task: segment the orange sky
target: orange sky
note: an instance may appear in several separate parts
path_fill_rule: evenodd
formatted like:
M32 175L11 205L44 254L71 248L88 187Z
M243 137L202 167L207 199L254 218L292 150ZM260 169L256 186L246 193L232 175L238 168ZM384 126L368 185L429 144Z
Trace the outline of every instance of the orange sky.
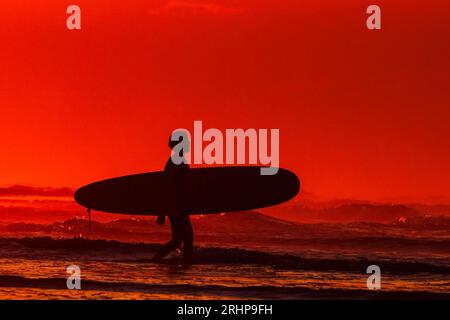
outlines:
M370 200L394 200L450 202L450 30L448 1L377 1L383 10L382 31L370 31L365 28L366 10L371 1L293 0L178 1L111 0L81 1L15 1L2 1L0 36L0 137L2 152L0 159L0 185L17 184L76 187L92 181L118 175L162 169L168 156L167 139L170 132L177 127L192 129L193 120L202 120L205 128L280 128L281 165L296 172L302 180L305 190L324 198L362 198ZM74 2L82 8L82 31L68 31L65 25L66 7Z

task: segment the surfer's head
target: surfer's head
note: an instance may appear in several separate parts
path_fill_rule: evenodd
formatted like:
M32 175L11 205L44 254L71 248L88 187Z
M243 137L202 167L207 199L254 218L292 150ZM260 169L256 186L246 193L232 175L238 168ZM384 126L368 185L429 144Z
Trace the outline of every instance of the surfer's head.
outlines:
M169 138L168 144L171 150L172 149L178 144L178 143L182 141L183 138L181 136L180 138L176 140L172 140L172 134Z
M180 149L184 152L189 152L190 150L190 145L188 133L184 130L174 130L169 138L168 145L173 150L178 144Z

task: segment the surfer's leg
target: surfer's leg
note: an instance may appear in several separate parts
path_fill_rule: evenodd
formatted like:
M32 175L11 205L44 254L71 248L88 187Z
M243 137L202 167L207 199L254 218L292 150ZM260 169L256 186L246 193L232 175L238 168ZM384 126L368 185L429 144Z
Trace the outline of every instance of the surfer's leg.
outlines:
M187 218L185 222L184 230L183 245L183 258L186 260L190 259L192 255L193 249L193 231L192 224L191 224L189 216L187 216Z
M181 242L180 240L176 240L172 239L163 245L159 251L151 260L152 262L156 262L160 261L166 256L179 247Z
M172 239L162 246L158 253L152 258L151 262L156 262L160 261L166 256L176 249L181 245L182 239L179 226L172 223L171 225L172 231Z

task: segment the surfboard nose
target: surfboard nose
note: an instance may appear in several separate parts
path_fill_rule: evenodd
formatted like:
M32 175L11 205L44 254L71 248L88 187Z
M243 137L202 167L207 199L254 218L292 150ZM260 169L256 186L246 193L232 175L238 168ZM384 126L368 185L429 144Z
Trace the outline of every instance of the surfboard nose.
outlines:
M286 170L290 175L290 180L292 193L292 197L291 198L295 197L300 191L301 189L301 184L300 180L297 175L296 176L293 172Z
M278 174L280 174L279 179L278 185L282 187L284 196L284 199L282 199L282 203L290 200L293 198L300 192L301 188L301 184L300 180L296 174L286 169L280 168Z

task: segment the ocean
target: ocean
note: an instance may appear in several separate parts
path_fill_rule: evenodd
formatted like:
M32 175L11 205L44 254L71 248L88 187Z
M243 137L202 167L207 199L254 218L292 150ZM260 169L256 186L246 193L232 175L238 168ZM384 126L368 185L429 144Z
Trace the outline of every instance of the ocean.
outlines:
M191 265L183 264L177 251L161 264L150 263L150 259L169 235L167 226L162 229L155 229L153 221L126 219L104 223L94 222L90 240L83 237L82 230L86 229L86 220L75 220L49 225L15 224L2 227L0 242L0 299L294 299L450 299L450 236L447 228L438 228L434 222L432 230L420 227L360 223L344 224L306 224L290 223L260 215L245 217L253 222L254 230L238 226L231 230L233 224L217 224L212 220L194 221L194 228L198 230L194 259ZM368 290L366 268L371 265L378 265L381 271L381 290ZM81 290L70 290L67 286L67 267L77 265L81 272ZM214 228L218 225L222 225L222 233Z

